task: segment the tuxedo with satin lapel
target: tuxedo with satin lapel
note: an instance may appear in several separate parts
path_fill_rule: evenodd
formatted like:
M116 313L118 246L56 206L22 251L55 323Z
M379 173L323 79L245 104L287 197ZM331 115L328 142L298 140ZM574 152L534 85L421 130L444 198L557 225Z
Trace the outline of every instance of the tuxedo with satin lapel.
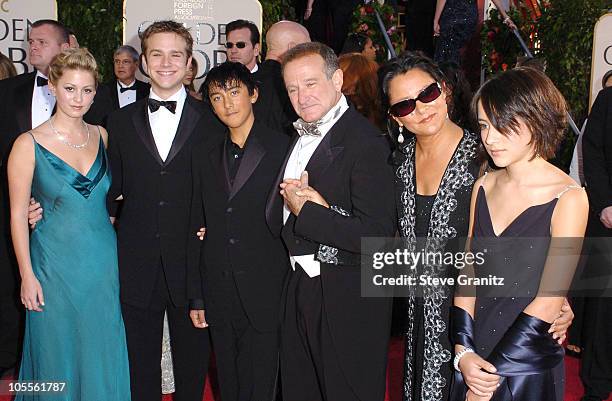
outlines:
M170 151L164 162L159 155L150 126L146 98L112 113L108 120L109 142L108 152L113 182L109 191L108 202L111 215L118 215L117 231L120 289L123 316L125 323L132 384L132 401L160 400L161 372L160 366L163 319L166 310L171 334L176 387L175 400L201 401L208 362L208 331L194 328L188 316L187 293L187 244L189 237L194 237L189 220L192 182L191 165L191 150L198 144L222 134L221 127L210 111L198 101L187 95ZM120 195L124 196L118 214L115 199Z
M307 165L309 185L319 192L328 203L350 213L349 218L312 202L306 202L297 218L291 214L282 230L282 237L291 255L317 254L320 244L338 248L338 257L349 261L359 259L362 237L393 237L396 230L393 171L388 161L389 148L385 139L371 123L350 107L323 138ZM296 319L294 307L301 302L320 316L322 339L314 339L321 342L319 358L323 366L330 366L337 375L327 375L321 392L329 398L334 389L342 389L333 396L335 401L353 400L374 401L384 400L387 344L390 331L391 299L361 297L360 264L351 262L338 265L321 262L321 276L308 278L297 262L295 272L290 272L287 290L287 305L281 335L292 332L290 327ZM297 370L282 370L282 381L287 391L283 390L292 400L321 399L319 395L312 393L303 396L311 390L303 381L313 369L306 367L302 369L298 366ZM282 201L274 190L270 195L266 213L268 223L275 231L282 223ZM283 339L281 363L295 361L297 357L294 351L302 341L288 336ZM304 295L299 292L307 287L319 293L319 298L304 302ZM282 167L276 185L281 182L286 167Z
M106 127L108 118L110 114L120 109L119 100L117 90L117 80L112 80L112 81L99 85L97 89L96 95L89 111L85 114L84 119L89 123ZM136 79L134 85L136 88L136 101L147 98L150 90L150 85L147 83Z
M155 279L155 272L148 269L156 268L161 262L173 302L178 305L186 304L186 245L189 223L189 209L191 198L191 149L197 144L221 135L222 129L217 120L199 101L187 96L180 122L169 153L164 162L159 155L149 124L146 99L131 104L113 114L109 120L109 155L113 180L109 193L109 208L114 216L117 203L112 200L123 194L117 230L122 301L144 307L148 305Z
M200 211L205 215L206 236L202 248L200 264L202 274L203 293L206 300L207 321L212 325L223 321L227 306L225 296L235 280L243 305L252 324L260 331L270 330L278 325L278 308L283 278L288 270L287 253L279 236L280 231L272 233L265 221L265 208L268 197L285 156L290 139L256 122L251 131L244 148L244 154L233 184L230 186L226 158L226 138L220 138L206 150L202 144L193 151L194 191L194 202L191 222L196 229L205 225ZM196 287L190 298L202 298Z
M265 209L268 196L285 156L289 141L288 137L256 121L243 148L244 152L232 186L228 169L228 139L220 138L209 146L201 145L194 149L192 159L194 182L194 199L192 203L192 232L205 225L207 231L203 243L194 238L191 249L201 256L198 264L197 254L190 262L190 299L205 298L206 319L210 327L217 364L222 399L232 401L243 400L272 401L278 365L279 342L278 337L280 307L284 281L289 269L288 257L278 232L272 233L265 221Z
M0 370L15 365L19 359L19 355L21 351L21 343L20 339L22 331L23 311L22 306L17 299L19 292L18 267L13 250L10 233L10 219L8 183L6 173L6 165L13 143L19 134L31 130L31 112L33 91L36 79L36 71L9 78L0 81L0 93L2 97L0 104L0 295L0 325L3 329L0 335Z

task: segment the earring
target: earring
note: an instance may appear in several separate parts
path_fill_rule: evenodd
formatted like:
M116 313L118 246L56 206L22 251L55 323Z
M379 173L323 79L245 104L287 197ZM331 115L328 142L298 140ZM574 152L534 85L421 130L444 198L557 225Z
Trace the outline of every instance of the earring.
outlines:
M397 139L398 143L402 144L404 141L403 130L403 126L400 125L399 128L399 134Z

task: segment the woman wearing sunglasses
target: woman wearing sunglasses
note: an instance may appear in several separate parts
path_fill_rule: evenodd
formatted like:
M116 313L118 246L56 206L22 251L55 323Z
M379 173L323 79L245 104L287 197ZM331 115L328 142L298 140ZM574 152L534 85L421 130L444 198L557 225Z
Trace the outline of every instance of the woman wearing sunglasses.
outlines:
M473 185L479 175L480 164L477 152L480 143L478 137L454 123L449 117L453 110L452 93L444 75L431 59L416 53L407 53L384 66L381 73L383 102L388 108L391 124L398 125L397 148L394 159L398 166L396 174L397 202L400 235L404 238L404 246L411 252L432 253L459 252L465 250L465 239L468 234L470 202ZM447 284L435 286L410 286L403 288L407 306L407 322L405 346L403 401L448 401L452 374L454 353L449 336L450 311L454 294L454 286L446 280ZM436 260L428 260L429 264L422 264L415 269L405 271L420 281L420 277L445 279L458 277L458 269L452 264L436 264ZM555 336L563 337L571 320L571 311L556 321Z
M425 56L415 53L407 53L383 67L382 81L383 101L388 107L390 118L399 126L398 149L394 154L398 166L396 175L397 201L400 234L405 240L404 246L411 252L443 252L447 249L462 249L456 242L467 234L469 203L472 186L478 175L477 150L478 138L449 119L452 95L443 74L434 62ZM452 350L448 333L449 311L453 297L451 285L434 287L407 287L406 300L408 312L407 318L404 389L404 400L447 401L452 370ZM430 277L447 278L456 276L456 269L450 265L422 265L409 272L417 278L423 275Z

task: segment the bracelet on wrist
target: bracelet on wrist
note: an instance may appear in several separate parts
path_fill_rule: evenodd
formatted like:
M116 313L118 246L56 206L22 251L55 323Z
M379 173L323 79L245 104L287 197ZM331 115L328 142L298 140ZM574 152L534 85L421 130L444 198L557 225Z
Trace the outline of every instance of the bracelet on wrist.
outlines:
M467 347L457 353L456 354L454 358L453 363L454 369L458 372L460 372L459 365L460 359L468 353L472 353L476 352L471 348Z

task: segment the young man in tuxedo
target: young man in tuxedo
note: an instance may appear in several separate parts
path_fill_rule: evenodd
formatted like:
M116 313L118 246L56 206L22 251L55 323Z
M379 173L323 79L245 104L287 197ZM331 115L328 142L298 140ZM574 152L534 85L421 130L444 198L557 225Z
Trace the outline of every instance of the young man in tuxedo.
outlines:
M192 184L191 163L191 150L197 144L222 134L221 127L209 110L198 101L187 95L182 83L191 61L193 40L190 33L182 24L172 21L160 21L152 24L142 33L143 67L151 78L151 90L148 97L125 107L110 115L108 120L109 142L109 158L113 179L109 194L109 207L112 217L116 215L116 199L121 196L122 207L118 220L117 234L122 311L126 329L133 401L152 401L161 399L161 349L164 312L168 314L176 389L174 401L201 401L208 364L209 348L208 330L197 329L191 323L187 298L187 241L196 234L190 230L189 211Z
M0 107L0 328L0 376L6 370L14 366L19 359L20 347L20 326L23 316L21 305L15 299L18 294L17 265L14 259L10 239L10 230L8 214L8 192L5 167L9 152L16 137L21 133L29 131L49 119L55 106L55 98L49 90L47 76L51 60L60 52L69 47L68 33L64 26L54 20L39 20L32 24L28 37L29 49L28 55L30 64L34 66L35 71L0 81L0 92L3 97Z
M277 180L283 190L284 206L275 189L268 203L266 215L271 227L282 226L282 237L289 252L292 269L289 274L281 333L281 370L284 399L294 401L380 401L384 399L387 348L390 328L391 299L361 297L361 237L392 237L395 232L395 217L393 171L387 161L390 152L387 143L374 126L349 105L341 92L343 77L333 50L322 44L313 42L299 45L288 51L283 58L283 76L292 104L300 118L295 124L297 133Z
M106 126L107 120L109 114L136 101L147 97L149 93L149 84L136 79L136 72L139 66L139 55L134 47L127 45L122 45L114 53L113 60L115 79L99 86L96 93L92 106L84 118L91 124Z
M191 223L194 231L205 224L206 230L200 263L190 263L190 286L194 289L190 297L194 298L191 314L195 327L209 327L216 359L221 397L225 401L273 401L276 387L279 351L279 316L283 284L290 265L279 232L271 232L264 218L267 199L285 156L290 138L274 131L258 121L253 112L253 105L258 99L257 87L251 73L240 63L228 62L211 69L204 83L204 95L216 115L227 128L225 136L217 139L209 146L198 146L192 153L192 167L194 182ZM194 236L192 243L197 252L199 241Z

